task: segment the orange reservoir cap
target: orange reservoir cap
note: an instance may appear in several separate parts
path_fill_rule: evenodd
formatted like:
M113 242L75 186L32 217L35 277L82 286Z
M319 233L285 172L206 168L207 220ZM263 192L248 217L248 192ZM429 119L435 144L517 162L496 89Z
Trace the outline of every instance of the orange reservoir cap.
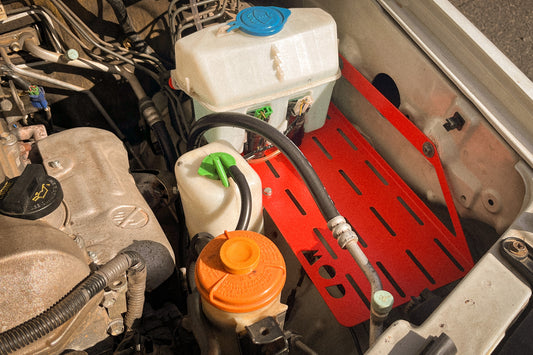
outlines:
M198 291L204 300L220 310L235 313L242 313L254 311L267 306L277 299L283 288L286 277L286 267L283 257L275 244L266 237L258 233L250 231L227 232L217 237L207 244L198 257L195 276Z

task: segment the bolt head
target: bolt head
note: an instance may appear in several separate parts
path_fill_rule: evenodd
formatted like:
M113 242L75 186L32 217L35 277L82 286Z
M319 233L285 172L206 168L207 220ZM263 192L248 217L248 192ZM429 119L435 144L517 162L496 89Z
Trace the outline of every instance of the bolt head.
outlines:
M52 168L61 168L62 166L59 160L53 160L48 162L48 166Z
M98 263L98 257L96 253L92 251L88 251L87 253L89 257L94 263Z
M433 144L430 142L425 142L423 145L422 149L423 153L426 157L431 158L434 156L435 152L435 150Z
M272 194L272 188L268 187L266 187L265 189L264 187L263 194L266 196L271 196Z
M102 301L101 306L106 308L110 308L115 304L116 300L116 292L110 291L112 292L106 292L104 293L104 297Z
M4 99L1 101L0 102L0 109L5 112L8 112L12 110L13 106L12 102L10 100Z
M108 324L108 330L107 328L108 333L112 336L116 336L122 334L124 331L124 327L123 320L121 319L115 319Z

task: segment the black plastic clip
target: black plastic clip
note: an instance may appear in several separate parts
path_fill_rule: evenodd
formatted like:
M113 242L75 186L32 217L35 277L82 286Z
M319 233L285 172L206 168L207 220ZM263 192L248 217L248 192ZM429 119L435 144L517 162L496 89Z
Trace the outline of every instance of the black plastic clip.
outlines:
M457 112L455 112L453 116L449 118L446 119L446 123L442 126L447 130L445 131L450 131L456 129L459 131L464 127L465 121L463 117Z

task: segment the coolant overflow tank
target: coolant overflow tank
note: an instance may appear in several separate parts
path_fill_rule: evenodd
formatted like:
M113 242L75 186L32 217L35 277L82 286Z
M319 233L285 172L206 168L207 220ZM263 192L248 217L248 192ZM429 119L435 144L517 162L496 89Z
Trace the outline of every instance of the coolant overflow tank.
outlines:
M280 297L286 278L286 266L282 255L272 241L258 233L247 231L239 231L227 232L212 240L203 250L200 254L196 264L196 280L197 288L201 296L202 306L207 318L220 327L234 329L238 332L243 330L245 326L252 324L266 317L270 316L275 318L286 311L287 306L280 303Z
M211 143L186 153L180 157L175 166L175 171L178 188L182 202L188 231L191 238L199 232L207 232L213 235L219 235L225 231L235 229L239 218L240 210L240 191L234 182L230 181L229 187L224 187L220 180L212 180L197 173L204 159L214 153L227 153L234 157L237 166L244 175L248 183L252 197L252 208L249 229L260 233L263 227L261 181L258 175L242 156L225 141Z
M283 9L275 7L254 7L241 10L234 22L207 27L175 42L176 69L171 72L173 85L181 89L194 99L195 117L200 118L212 112L234 112L247 114L268 105L273 110L268 122L281 131L285 130L288 105L310 95L314 103L307 113L304 129L308 132L319 128L324 124L334 83L340 76L337 41L336 23L329 14L319 8L305 8ZM242 151L245 133L242 129L219 127L208 131L206 136L209 141L223 139L231 143L237 151Z

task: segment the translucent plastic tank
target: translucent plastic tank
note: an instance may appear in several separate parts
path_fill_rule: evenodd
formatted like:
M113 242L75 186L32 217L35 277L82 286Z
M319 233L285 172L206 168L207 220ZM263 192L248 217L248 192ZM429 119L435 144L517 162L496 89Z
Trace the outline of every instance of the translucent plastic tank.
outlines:
M314 8L283 9L268 7L249 8L245 16L237 17L238 23L231 28L226 24L210 26L175 42L176 69L172 73L172 82L194 99L196 119L210 113L227 111L247 113L267 105L271 106L273 112L269 123L280 130L285 130L288 103L310 95L314 103L307 115L304 129L308 132L319 128L324 124L334 82L340 76L338 54L336 25L332 17L323 10ZM238 151L242 151L245 135L243 130L223 127L211 130L206 136L210 140L223 139L230 142Z
M238 332L243 331L245 327L258 321L268 316L277 317L284 314L288 306L280 303L280 296L286 280L286 265L280 252L272 241L258 233L246 231L225 232L213 240L201 252L196 264L196 284L201 297L204 314L216 325L223 328L229 328Z
M226 141L211 143L182 155L177 162L175 168L176 179L184 210L188 232L191 237L200 232L207 232L215 236L221 234L226 230L234 230L238 222L240 211L240 192L235 183L231 181L229 187L225 188L220 180L212 180L197 173L204 158L213 153L223 152L231 154L235 158L237 166L245 176L251 191L252 199L252 210L250 219L249 230L261 232L263 226L262 207L262 197L261 180L253 169Z

